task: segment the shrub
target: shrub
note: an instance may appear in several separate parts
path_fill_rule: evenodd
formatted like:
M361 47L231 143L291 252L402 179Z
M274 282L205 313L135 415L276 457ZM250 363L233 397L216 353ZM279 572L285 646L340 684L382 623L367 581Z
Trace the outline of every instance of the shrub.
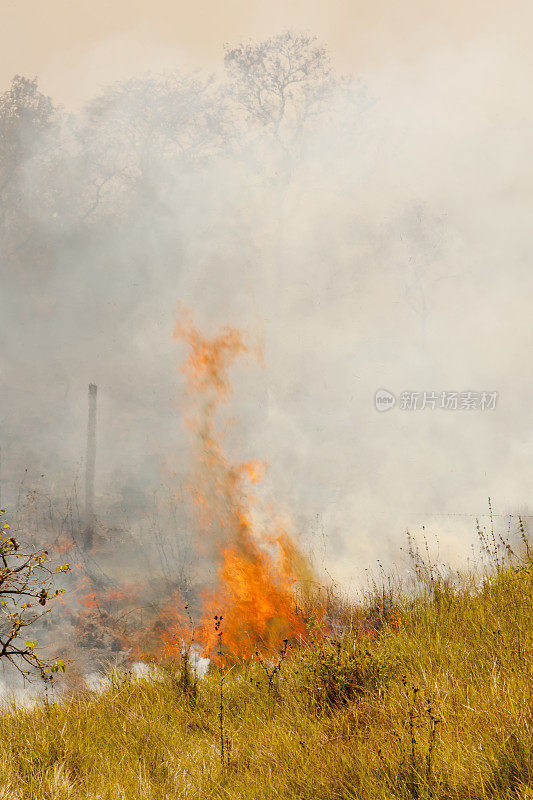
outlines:
M303 687L313 706L318 710L326 710L340 707L349 703L358 697L367 694L378 694L384 691L388 682L385 662L377 655L356 640L348 641L327 640L310 648L302 656L301 670L303 677Z
M36 624L49 610L44 608L49 600L65 590L53 588L53 571L46 566L47 551L23 547L12 534L8 523L1 525L0 542L0 660L8 662L24 675L28 675L37 670L44 678L54 672L64 671L64 663L60 660L53 664L43 661L34 650L38 642L27 640L26 629ZM55 572L63 573L69 571L69 564L55 567ZM0 508L0 521L6 511Z

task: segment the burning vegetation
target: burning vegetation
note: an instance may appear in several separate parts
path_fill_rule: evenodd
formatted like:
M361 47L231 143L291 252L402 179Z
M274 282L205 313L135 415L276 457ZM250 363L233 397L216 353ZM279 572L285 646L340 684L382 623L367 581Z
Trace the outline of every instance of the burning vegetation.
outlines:
M233 662L223 657L202 681L193 672L182 640L189 612L178 595L170 597L167 608L159 612L157 635L165 658L149 670L124 669L110 673L102 686L56 703L44 702L31 710L17 708L1 715L3 757L0 763L0 785L4 798L141 798L209 797L227 800L282 798L356 800L370 797L382 800L528 799L533 782L531 676L533 637L531 611L533 589L530 546L521 523L523 553L506 548L491 550L491 564L482 575L445 580L431 563L414 556L418 594L396 591L394 615L388 603L367 607L370 629L350 625L340 636L313 636L289 653L286 640L278 654ZM272 603L251 629L259 642L278 635L279 611ZM227 620L241 608L231 579L222 599ZM291 590L282 582L283 566L269 573L275 598ZM242 656L250 653L248 640L242 645L243 625L231 629ZM216 614L204 642L223 630L224 614ZM220 582L232 570L221 554ZM292 622L282 618L281 628Z
M284 640L307 637L309 616L322 617L324 611L319 592L314 599L314 605L306 601L306 613L297 602L298 596L308 601L317 582L311 565L280 522L274 519L268 520L267 533L259 532L254 523L254 487L261 479L265 468L260 462L232 463L224 451L217 425L217 411L231 394L229 370L234 359L251 352L242 332L229 328L208 339L186 318L175 326L174 337L188 345L188 355L183 370L186 378L192 412L187 415L193 437L196 466L192 490L197 511L200 544L213 552L217 568L216 585L202 593L202 616L198 628L198 635L206 653L211 654L223 647L234 658L250 658L258 650L272 653L280 648ZM215 625L222 618L222 625Z
M227 328L208 338L182 313L173 337L187 348L183 369L187 390L182 414L191 435L191 470L187 489L192 500L195 548L199 559L214 564L212 579L180 584L144 571L141 580L127 562L113 580L97 567L110 545L107 531L101 525L74 570L70 592L56 598L54 641L74 657L66 672L85 671L83 688L52 705L48 700L31 712L8 712L0 720L6 746L0 776L11 797L89 797L122 796L242 798L299 797L303 800L375 797L385 799L524 797L533 779L530 682L532 569L530 544L520 517L521 553L496 531L490 502L490 531L478 526L480 542L489 564L483 574L464 576L443 571L408 537L414 585L375 584L364 606L344 606L317 579L312 566L283 521L261 512L256 490L265 472L263 463L232 461L224 444L221 408L231 397L231 369L238 358L254 354L241 330ZM87 675L102 653L120 655L123 664L96 687ZM18 552L18 542L6 528L3 560L22 558L32 573L43 563ZM67 528L56 549L77 556L75 531ZM200 681L194 658L209 657L210 672ZM33 653L34 642L26 642L25 663L46 667ZM64 664L61 659L47 668L47 690ZM46 601L36 583L28 583L31 598ZM125 536L122 545L131 552L134 540Z
M262 461L234 462L225 451L222 408L232 397L231 369L238 358L257 356L242 330L227 327L209 338L200 331L182 310L173 333L175 341L187 347L182 368L186 389L182 412L191 440L191 467L186 486L193 512L191 546L203 566L199 580L187 575L182 582L146 572L125 560L125 569L113 576L104 573L109 547L116 547L111 561L118 562L117 543L102 526L97 526L91 497L91 539L84 536L81 557L75 545L76 536L59 536L56 550L74 558L70 590L59 611L65 623L61 652L76 650L88 670L95 659L119 658L128 662L153 659L179 660L192 649L212 661L239 662L273 654L327 632L329 593L319 582L311 564L284 521L262 509L256 491L266 469ZM95 405L91 406L91 467L94 471ZM125 533L121 553L136 549L134 540Z

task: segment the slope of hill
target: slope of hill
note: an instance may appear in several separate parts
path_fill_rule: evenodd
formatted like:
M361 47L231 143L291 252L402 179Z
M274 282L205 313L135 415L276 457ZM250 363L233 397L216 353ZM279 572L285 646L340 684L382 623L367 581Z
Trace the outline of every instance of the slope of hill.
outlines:
M159 800L190 798L320 800L415 798L509 798L533 798L533 562L527 557L497 568L481 582L432 580L417 597L405 595L364 629L348 628L341 638L319 637L268 661L259 657L244 665L215 664L205 677L197 681L186 662L156 666L153 678L136 678L130 673L111 676L108 688L100 694L86 692L64 702L42 704L30 710L12 709L1 716L0 797L4 800Z

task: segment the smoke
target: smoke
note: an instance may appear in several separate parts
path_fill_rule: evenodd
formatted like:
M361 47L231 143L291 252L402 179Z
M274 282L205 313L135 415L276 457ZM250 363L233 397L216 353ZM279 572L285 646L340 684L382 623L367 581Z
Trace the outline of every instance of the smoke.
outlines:
M530 381L531 203L532 166L529 156L532 127L525 63L502 38L432 51L415 67L396 62L350 83L336 81L296 137L298 108L276 134L245 115L232 89L202 76L153 75L114 85L77 114L61 116L61 135L39 133L17 174L17 202L2 260L2 421L3 503L14 503L23 469L29 468L28 483L43 480L54 497L69 492L81 470L85 449L87 384L98 384L97 511L111 525L121 513L131 525L159 486L180 486L188 473L190 450L179 407L184 389L178 366L184 354L172 339L177 303L190 309L197 325L209 334L226 324L248 329L252 340L263 343L264 368L244 362L233 370L234 399L227 439L238 460L266 460L265 499L287 514L337 579L348 585L378 558L387 565L396 560L406 527L425 528L439 538L441 558L468 557L476 516L486 514L489 494L498 513L527 512L531 479ZM496 410L375 411L374 392L381 387L393 391L498 391ZM31 233L31 242L12 255L21 240L18 223Z

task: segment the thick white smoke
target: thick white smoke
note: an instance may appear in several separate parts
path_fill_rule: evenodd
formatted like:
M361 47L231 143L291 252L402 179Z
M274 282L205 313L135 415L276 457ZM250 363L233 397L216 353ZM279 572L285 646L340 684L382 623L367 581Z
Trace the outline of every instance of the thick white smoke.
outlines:
M216 130L226 101L215 84L186 108L164 93L162 102L176 103L165 124L183 126L182 152L170 160L146 118L141 96L132 85L116 87L94 130L91 113L62 124L71 156L50 167L50 178L35 174L35 161L28 161L21 184L27 212L53 250L49 259L4 264L2 376L4 494L13 499L23 467L29 466L33 481L44 472L57 493L70 485L83 460L87 383L99 386L97 490L101 509L133 515L159 483L177 482L187 473L188 443L180 421L180 349L172 339L176 303L181 303L208 332L223 324L246 327L264 346L264 371L249 362L236 367L231 447L240 458L264 458L269 466L263 493L276 507L291 515L339 580L357 582L366 566L395 560L406 528L423 526L439 535L442 558L467 557L475 531L475 515L486 514L489 494L498 513L527 512L531 481L530 352L532 166L529 157L532 121L524 66L507 43L492 40L432 53L417 70L395 65L363 77L361 86L336 88L326 107L294 144L243 131ZM375 411L373 394L377 391L498 391L497 409L490 411ZM212 126L208 154L198 144L198 126ZM50 200L42 186L51 178L62 190ZM92 186L96 207L79 197ZM124 172L106 181L111 162ZM191 146L200 148L189 160L182 153ZM70 136L69 125L87 138Z

